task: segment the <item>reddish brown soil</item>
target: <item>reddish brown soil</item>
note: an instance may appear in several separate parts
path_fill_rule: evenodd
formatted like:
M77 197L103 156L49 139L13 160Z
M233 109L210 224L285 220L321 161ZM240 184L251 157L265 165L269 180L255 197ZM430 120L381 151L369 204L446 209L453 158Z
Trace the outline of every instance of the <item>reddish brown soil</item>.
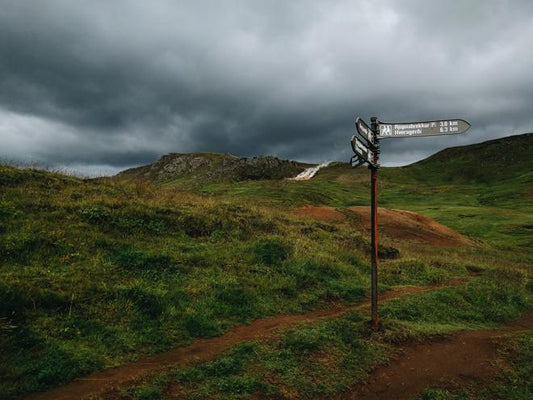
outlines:
M448 227L437 222L428 217L413 212L402 210L389 209L378 207L378 226L381 233L388 237L428 243L432 245L446 247L461 247L476 246L475 242ZM350 207L347 209L360 217L363 227L370 227L370 207Z
M498 377L499 368L495 365L498 345L508 336L523 331L533 331L533 312L529 312L517 323L495 330L464 331L451 336L440 342L420 344L411 344L404 348L396 358L386 366L377 368L366 383L358 386L339 395L335 399L372 400L382 399L393 400L412 399L429 388L436 387L443 388L460 385L489 383Z
M78 379L64 386L45 392L32 395L27 399L38 400L66 400L85 399L101 396L115 388L137 381L153 373L177 366L189 366L214 359L230 347L241 342L275 337L278 330L289 328L298 324L314 322L323 319L338 317L351 310L362 310L369 307L368 302L355 306L337 306L330 309L314 311L305 314L283 315L254 321L251 325L237 327L220 337L196 340L189 346L175 349L153 356L145 358L139 362L128 364L101 372L97 372L83 378ZM380 301L384 301L404 295L437 289L443 286L432 286L430 287L406 287L387 292L380 296ZM458 285L465 282L461 279L455 279L446 285Z
M465 247L476 246L476 243L450 228L435 221L430 218L410 211L389 209L378 207L378 224L380 233L392 239L410 240L443 247ZM294 210L293 214L301 216L306 216L323 221L338 222L348 219L344 213L333 207L307 205ZM357 206L345 209L359 216L360 223L357 224L361 230L368 230L370 226L370 207Z
M324 206L316 206L308 205L296 209L292 212L296 215L303 216L308 216L314 218L318 220L327 221L344 221L347 217L343 213L339 212L336 208L332 207Z

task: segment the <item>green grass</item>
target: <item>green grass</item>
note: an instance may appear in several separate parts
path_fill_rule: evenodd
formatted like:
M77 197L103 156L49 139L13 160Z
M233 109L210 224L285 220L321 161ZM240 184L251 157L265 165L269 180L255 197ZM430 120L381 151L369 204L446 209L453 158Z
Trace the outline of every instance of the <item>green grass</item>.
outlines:
M122 398L141 399L138 393L151 390L155 385L162 394L169 386L180 387L180 398L189 399L223 398L228 399L244 399L256 393L261 393L270 398L308 398L333 394L352 384L365 378L372 365L385 360L383 346L376 342L369 340L366 325L359 314L353 313L343 318L286 331L280 339L264 342L248 342L234 347L217 360L195 367L175 370L130 389L123 391ZM153 399L162 398L160 394Z
M524 272L491 270L481 277L473 279L467 286L440 289L433 292L404 297L386 304L382 308L382 330L378 333L372 333L366 317L357 313L350 313L341 318L301 326L287 330L276 340L246 343L236 346L215 361L158 375L123 393L121 399L138 399L135 393L156 385L161 394L171 387L179 389L181 399L205 399L214 398L243 399L260 392L265 398L316 398L335 394L365 380L370 370L386 360L392 345L449 333L459 329L489 328L515 319L526 309L531 306L531 293L527 287L529 281ZM507 371L503 382L496 385L491 393L509 391L508 382L517 379L525 382L518 392L525 393L530 381L532 343L530 339L518 344L529 346L529 351L523 352L514 362L518 370ZM424 394L421 399L447 399L451 392L432 390ZM417 268L422 276L426 275L423 268ZM501 397L508 400L514 397ZM154 399L164 398L160 395ZM449 397L455 399L463 397Z
M530 172L501 181L489 182L442 182L423 168L414 166L407 168L381 168L380 173L379 205L384 207L409 210L426 215L466 235L501 251L518 252L523 259L532 260L530 250L533 246L533 206L532 177ZM369 204L369 171L363 168L351 170L344 164L335 164L320 171L316 177L309 181L250 181L231 184L210 184L197 189L200 194L229 201L251 202L269 207L291 209L305 204L324 205L336 207L345 207Z
M413 295L408 298L390 302L382 307L381 313L384 318L402 321L411 321L419 323L436 324L459 324L463 327L479 328L507 322L517 318L521 312L532 306L527 287L529 279L526 273L521 270L508 270L496 269L488 271L483 275L464 286L451 287L431 292Z
M121 364L149 354L189 343L193 338L219 335L233 326L262 317L326 307L332 303L354 303L364 298L368 286L367 265L364 256L352 243L362 243L361 237L347 226L317 223L253 205L216 201L185 193L178 193L146 185L118 184L108 181L84 181L51 173L2 167L0 173L4 185L0 198L2 218L0 225L0 317L4 328L0 331L2 376L0 391L8 398L58 385L92 371Z
M9 399L62 384L90 372L126 363L146 355L190 343L194 338L217 336L237 325L262 317L361 302L369 287L368 240L352 227L352 220L327 223L296 216L287 211L304 203L340 207L369 204L368 171L362 168L351 171L345 164L337 163L320 171L312 181L248 181L231 184L209 183L189 191L167 182L165 187L145 183L119 182L111 179L83 180L55 173L0 166L0 393ZM450 180L429 163L406 168L383 168L380 172L380 203L386 207L407 209L423 213L481 242L478 249L442 249L398 241L401 258L380 263L381 290L394 286L439 284L454 276L481 273L465 288L452 288L416 296L388 305L383 311L389 325L383 340L393 341L450 331L462 326L485 326L505 322L529 305L523 292L513 297L504 285L496 285L491 275L505 274L502 279L518 279L509 270L522 270L529 280L533 263L533 206L528 159L520 161L523 171L508 172L489 182L478 177ZM359 375L344 375L342 371L330 382L308 383L328 365L341 365L346 343L325 325L288 333L287 341L253 344L253 351L240 355L244 371L228 375L224 386L206 372L206 386L190 382L189 388L239 396L254 390L275 393L330 393L363 377L373 360L358 353L364 362ZM273 382L261 380L260 370L253 376L254 353L271 364L260 367L279 375ZM315 360L308 355L325 351L319 339L325 332L333 337L330 360ZM364 335L363 322L339 321L354 328L361 346L382 346ZM139 398L156 398L165 380L130 394ZM281 364L288 356L287 371L275 372L276 363ZM457 160L462 169L467 158ZM453 310L457 301L465 307Z
M451 278L452 274L444 268L432 266L422 261L416 260L402 260L388 263L381 266L379 273L380 282L387 285L430 285L441 284ZM453 271L455 276L464 273L460 269L459 271Z
M503 249L512 247L521 252L523 257L529 257L527 249L533 247L532 235L533 216L533 133L474 145L448 149L425 160L407 167L381 168L379 174L379 202L381 206L415 211L429 216L453 228L466 235ZM369 174L367 168L350 169L345 163L334 163L328 167L320 170L316 177L309 181L248 181L231 184L206 184L197 188L198 193L228 199L238 199L277 207L292 208L305 204L325 205L339 207L369 204Z

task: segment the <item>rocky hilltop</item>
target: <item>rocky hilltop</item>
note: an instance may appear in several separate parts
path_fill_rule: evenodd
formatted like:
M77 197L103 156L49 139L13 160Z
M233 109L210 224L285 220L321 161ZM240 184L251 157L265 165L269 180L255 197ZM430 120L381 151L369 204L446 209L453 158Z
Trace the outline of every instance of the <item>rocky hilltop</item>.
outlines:
M116 176L120 178L148 180L155 181L190 181L194 183L219 182L254 180L263 180L282 179L296 176L306 168L312 165L289 160L282 160L272 156L263 156L250 158L234 156L230 154L208 153L171 153L162 157L155 163L123 171Z

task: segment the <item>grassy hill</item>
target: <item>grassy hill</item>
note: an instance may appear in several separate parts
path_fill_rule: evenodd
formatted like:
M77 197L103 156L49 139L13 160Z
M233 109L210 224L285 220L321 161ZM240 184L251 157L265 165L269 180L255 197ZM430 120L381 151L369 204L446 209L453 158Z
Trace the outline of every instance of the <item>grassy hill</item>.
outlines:
M296 312L323 307L332 302L354 302L364 297L368 284L363 253L365 240L347 226L343 228L290 216L281 211L259 207L251 203L222 201L144 184L121 183L112 180L86 181L43 171L23 170L0 166L1 195L0 200L0 345L0 391L5 398L17 398L21 394L66 382L91 371L131 361L142 355L189 343L193 338L217 335L231 327L263 316ZM317 249L316 240L324 244Z
M530 227L533 223L533 133L499 139L478 144L446 149L422 161L405 167L381 168L379 174L379 203L385 207L404 209L423 213L467 235L505 246L511 243L516 246L518 240L523 248L533 246ZM344 163L334 163L319 171L314 179L307 181L249 181L237 182L230 185L223 183L210 183L196 187L196 193L227 199L240 199L280 208L292 208L305 204L325 205L337 207L369 205L369 173L366 167L351 169ZM486 166L490 159L490 169Z
M207 178L194 186L195 177L154 179L155 184L123 175L118 179L83 180L55 173L0 166L0 388L3 398L14 398L72 380L87 373L133 361L142 356L189 343L195 338L217 336L234 326L259 318L360 302L369 291L368 240L365 232L355 229L352 215L341 221L326 222L292 214L294 208L304 204L332 205L344 213L344 207L368 204L368 170L335 163L309 181L262 180L230 181L212 179L208 168L198 170L198 176ZM471 281L467 289L448 290L413 308L409 303L392 307L387 320L391 327L387 337L422 337L447 330L500 323L514 318L527 306L533 257L533 207L528 154L521 153L523 170L504 178L448 181L435 165L477 165L469 150L451 149L410 167L381 169L381 205L424 213L483 243L479 248L437 248L398 240L401 257L381 263L381 290L404 285L441 283L458 274ZM295 329L283 343L259 350L272 364L266 368L294 393L329 393L363 375L348 375L343 363L365 362L366 368L380 361L373 349L387 350L381 341L365 337L361 315L349 321L308 331ZM331 360L316 370L327 374L327 363L338 363L338 374L321 388L309 378L309 355L323 350L314 342L326 336L331 338ZM234 377L210 388L205 398L220 396L237 399L244 378ZM513 137L484 146L496 155L493 146L507 146ZM134 172L152 177L152 167L144 167ZM347 329L359 338L348 343ZM531 134L516 138L531 143ZM145 398L133 391L126 398ZM215 155L216 163L224 164L223 158ZM464 313L454 310L458 301ZM345 352L353 357L343 361Z
M533 133L511 136L476 144L445 149L427 158L408 167L412 177L422 180L430 177L433 182L445 183L450 182L469 184L493 184L515 179L519 177L525 177L524 182L533 183Z

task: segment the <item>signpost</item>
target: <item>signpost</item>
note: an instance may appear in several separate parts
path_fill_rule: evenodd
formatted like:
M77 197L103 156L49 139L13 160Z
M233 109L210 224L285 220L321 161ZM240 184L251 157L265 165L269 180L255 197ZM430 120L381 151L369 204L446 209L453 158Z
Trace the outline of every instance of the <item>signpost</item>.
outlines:
M378 232L377 211L378 185L377 187L380 149L380 139L414 137L461 134L467 131L471 125L463 119L456 119L412 122L406 123L386 123L378 121L377 117L372 117L370 128L359 116L356 121L356 129L359 136L352 136L351 145L355 154L350 161L350 165L354 168L367 163L371 173L371 311L372 323L374 331L379 330L378 303Z

